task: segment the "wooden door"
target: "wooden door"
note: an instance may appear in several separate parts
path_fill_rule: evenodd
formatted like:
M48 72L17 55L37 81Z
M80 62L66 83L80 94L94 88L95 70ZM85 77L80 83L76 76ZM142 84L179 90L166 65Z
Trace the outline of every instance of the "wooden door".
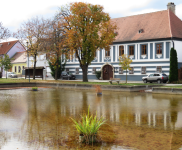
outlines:
M110 80L110 78L113 78L113 68L109 65L105 65L103 68L103 72L102 70L103 74L103 80Z

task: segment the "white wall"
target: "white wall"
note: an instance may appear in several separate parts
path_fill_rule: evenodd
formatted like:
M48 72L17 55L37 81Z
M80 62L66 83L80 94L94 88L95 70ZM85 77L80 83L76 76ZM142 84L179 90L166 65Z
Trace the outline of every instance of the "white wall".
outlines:
M177 52L178 60L178 62L182 62L182 41L174 41L174 46Z
M37 56L37 60L36 67L44 67L45 68L47 73L50 73L49 65L46 59L46 54L40 54ZM34 61L33 57L29 57L29 67L33 67L34 63ZM27 58L27 67L28 65L28 56Z
M11 59L12 55L13 57L16 52L21 52L25 51L25 48L18 42L8 51L7 56L8 54Z

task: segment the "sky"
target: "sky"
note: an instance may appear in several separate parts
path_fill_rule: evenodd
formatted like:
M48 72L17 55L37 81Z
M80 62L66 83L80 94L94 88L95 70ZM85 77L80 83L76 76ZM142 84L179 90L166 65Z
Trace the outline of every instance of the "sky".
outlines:
M166 10L168 2L173 2L176 6L176 14L181 20L182 18L182 0L175 0L171 1L165 0L79 0L81 1L75 0L77 1L71 0L33 0L29 1L25 0L1 0L0 18L0 22L2 22L5 27L9 29L12 33L17 31L20 27L22 23L27 21L27 20L32 18L38 16L45 18L49 18L53 17L58 10L58 8L64 5L68 4L72 2L84 2L94 4L98 4L104 7L104 11L108 13L109 13L110 17L113 18L125 17L128 16L140 14L153 12L157 11Z

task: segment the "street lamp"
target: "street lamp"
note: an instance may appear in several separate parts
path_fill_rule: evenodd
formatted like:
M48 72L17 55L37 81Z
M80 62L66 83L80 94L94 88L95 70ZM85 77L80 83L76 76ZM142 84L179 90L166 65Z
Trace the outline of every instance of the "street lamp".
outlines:
M30 78L29 65L29 56L28 45L28 41L26 42L27 44L27 50L28 62L28 70L29 80L29 84L30 82Z

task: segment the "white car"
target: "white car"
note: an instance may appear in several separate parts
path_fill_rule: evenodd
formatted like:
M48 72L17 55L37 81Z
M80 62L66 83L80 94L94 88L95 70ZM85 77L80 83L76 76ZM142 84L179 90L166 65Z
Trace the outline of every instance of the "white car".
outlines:
M7 76L11 78L17 78L18 77L17 74L16 74L13 72L7 72Z

